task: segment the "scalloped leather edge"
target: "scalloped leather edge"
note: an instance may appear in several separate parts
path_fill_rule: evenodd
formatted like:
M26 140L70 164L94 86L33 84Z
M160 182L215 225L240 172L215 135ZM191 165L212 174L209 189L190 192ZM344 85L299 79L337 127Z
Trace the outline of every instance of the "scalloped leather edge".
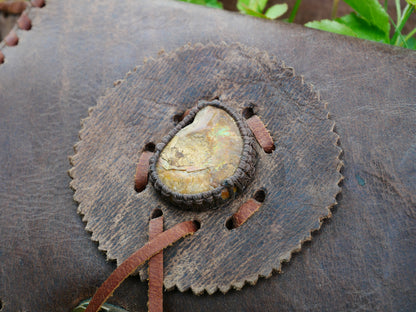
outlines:
M337 191L333 194L333 200L326 208L328 213L320 217L317 221L317 226L309 230L309 235L299 242L296 248L279 258L267 271L267 273L259 273L253 274L238 282L232 282L228 285L222 285L199 287L192 285L188 287L182 287L179 285L167 285L164 280L164 285L167 291L178 289L181 293L190 290L196 295L201 295L206 291L210 296L218 291L225 294L232 289L240 290L247 284L254 286L260 278L270 278L274 272L281 273L282 262L289 262L294 254L300 252L303 244L312 240L314 233L320 230L325 220L332 217L332 210L338 203L336 198L342 191L341 184L345 177L341 172L344 164L341 158L343 151L340 145L340 137L335 129L336 122L331 119L330 113L328 110L328 102L321 100L319 91L315 91L313 85L305 82L302 75L297 76L293 67L286 66L284 62L279 60L274 56L271 57L268 52L259 50L254 47L249 47L240 43L236 43L228 44L224 42L217 44L211 42L207 44L197 43L193 44L189 43L176 49L168 53L161 49L156 58L149 57L144 59L143 64L155 62L161 59L166 58L171 54L194 49L200 47L216 47L220 46L225 47L235 47L235 46L252 49L267 56L270 60L282 66L282 68L290 70L293 78L300 81L302 86L308 87L310 92L325 106L323 108L327 113L326 119L332 121L331 133L332 131L334 138L333 144L339 152L336 158L337 164L336 170L339 174L339 178L336 184ZM108 261L116 261L118 266L120 265L119 260L111 256L108 251L95 236L88 226L89 218L81 213L82 203L77 198L76 179L73 175L73 170L76 166L76 160L79 146L82 145L82 138L84 130L84 123L91 118L91 114L94 109L102 104L102 99L117 88L122 83L126 81L141 66L135 66L131 71L127 72L124 78L117 80L113 83L113 87L107 88L103 96L99 97L95 106L88 109L88 116L81 120L81 129L79 132L79 141L74 144L74 155L69 157L69 161L73 168L69 169L68 173L72 180L69 185L74 191L74 199L79 205L77 211L82 217L82 221L86 223L85 229L92 234L90 239L98 244L98 249L105 253Z

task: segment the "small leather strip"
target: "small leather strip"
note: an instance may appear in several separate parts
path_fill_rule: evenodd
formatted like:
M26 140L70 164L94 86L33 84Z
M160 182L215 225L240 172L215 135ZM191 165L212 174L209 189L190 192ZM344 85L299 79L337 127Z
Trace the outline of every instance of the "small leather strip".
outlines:
M134 253L119 266L114 271L100 287L94 295L85 312L98 312L101 306L112 294L118 286L142 264L153 256L183 237L187 235L192 234L197 231L196 224L192 221L186 221L176 225L168 230L155 236L154 239L145 244L145 245Z
M163 252L162 250L150 259L148 264L149 272L148 276L149 280L148 285L148 312L163 312ZM150 220L149 225L149 241L153 240L157 235L163 232L163 216L161 216Z
M148 182L149 163L149 159L151 158L154 153L149 151L144 151L141 155L138 162L136 169L135 180L135 191L140 192L144 190Z
M244 203L232 217L232 220L234 228L241 226L242 224L246 222L248 218L250 218L259 208L263 204L252 198L251 198L246 202Z
M271 136L269 132L266 128L264 124L261 120L257 115L253 115L253 116L247 119L246 121L248 125L252 131L258 142L266 153L272 153L272 152L275 148L272 137Z

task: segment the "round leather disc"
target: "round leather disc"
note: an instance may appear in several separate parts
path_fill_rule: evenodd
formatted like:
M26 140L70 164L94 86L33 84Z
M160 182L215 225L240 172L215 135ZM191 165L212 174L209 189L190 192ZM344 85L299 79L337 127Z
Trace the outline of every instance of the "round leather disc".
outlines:
M162 209L165 221L165 230L184 220L198 220L201 225L199 231L168 248L164 253L164 284L167 289L175 287L182 291L189 289L198 294L206 290L210 295L218 290L226 292L232 287L239 289L247 282L253 284L261 277L269 277L274 270L279 270L282 261L288 261L292 253L300 249L302 243L311 239L311 232L320 228L323 219L331 215L330 209L336 202L335 197L340 191L338 184L341 180L338 137L333 131L334 122L328 119L328 113L318 94L287 66L263 52L236 44L231 44L186 46L172 53L161 52L156 60L149 60L129 74L102 98L84 121L72 161L74 167L70 171L75 200L79 203L79 212L87 223L86 228L110 260L115 260L119 264L148 241L148 223L150 214L156 209ZM158 143L175 125L176 116L195 106L200 99L209 100L216 98L240 114L249 106L261 118L273 137L276 149L268 155L259 148L259 158L254 179L243 193L225 207L203 212L183 211L162 200L150 184L139 194L134 189L135 166L144 147L149 142ZM266 195L260 209L240 227L230 230L225 224L233 213L259 189L264 190ZM146 267L140 269L141 278L146 279Z

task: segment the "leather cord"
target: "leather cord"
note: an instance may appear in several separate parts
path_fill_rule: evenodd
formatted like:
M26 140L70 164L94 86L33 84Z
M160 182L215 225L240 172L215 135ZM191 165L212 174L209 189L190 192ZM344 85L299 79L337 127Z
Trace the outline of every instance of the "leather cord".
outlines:
M136 167L135 180L135 191L140 192L144 190L147 184L148 180L149 164L149 160L153 155L155 153L148 151L144 151L141 155L139 159L138 163Z
M163 312L163 251L161 251L149 259L148 268L149 272L148 273L148 312ZM157 235L163 232L163 216L159 216L159 217L151 219L149 223L149 241L153 240Z
M258 142L263 149L266 153L272 153L272 152L275 148L272 137L262 121L261 120L257 115L254 115L249 118L246 121L248 125L252 131Z
M192 234L198 230L196 223L192 221L185 221L173 227L162 233L158 234L141 248L134 253L119 266L115 270L101 286L94 295L85 312L98 312L101 306L112 294L119 285L130 275L137 269L137 267L164 249L183 237Z
M241 226L244 223L259 209L262 204L262 203L252 198L250 198L250 199L240 206L240 207L236 213L232 215L232 220L234 228Z

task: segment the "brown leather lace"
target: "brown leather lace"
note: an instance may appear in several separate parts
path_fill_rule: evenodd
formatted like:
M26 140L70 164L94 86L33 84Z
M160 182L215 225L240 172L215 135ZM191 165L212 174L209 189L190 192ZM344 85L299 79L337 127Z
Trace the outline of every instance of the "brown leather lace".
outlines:
M148 265L148 312L163 312L163 251L161 251L150 259ZM151 219L149 223L149 240L153 239L159 234L163 232L163 216L159 216L159 217Z
M141 248L134 253L119 266L115 270L100 287L95 294L87 307L86 312L98 312L102 304L107 300L123 281L137 269L137 267L160 252L165 248L171 245L178 240L197 231L198 227L194 221L185 221L161 233L154 236L154 238L147 243Z
M148 182L149 160L152 156L155 153L148 151L143 151L139 159L138 163L136 167L135 182L135 189L138 193L144 190Z
M252 131L255 137L260 145L266 153L272 153L275 148L272 137L266 127L262 121L257 115L254 115L249 118L246 121L248 125Z
M232 215L232 218L233 228L239 227L240 226L244 223L259 209L262 204L262 203L252 198L250 198L250 199L240 206L240 207L237 212Z

